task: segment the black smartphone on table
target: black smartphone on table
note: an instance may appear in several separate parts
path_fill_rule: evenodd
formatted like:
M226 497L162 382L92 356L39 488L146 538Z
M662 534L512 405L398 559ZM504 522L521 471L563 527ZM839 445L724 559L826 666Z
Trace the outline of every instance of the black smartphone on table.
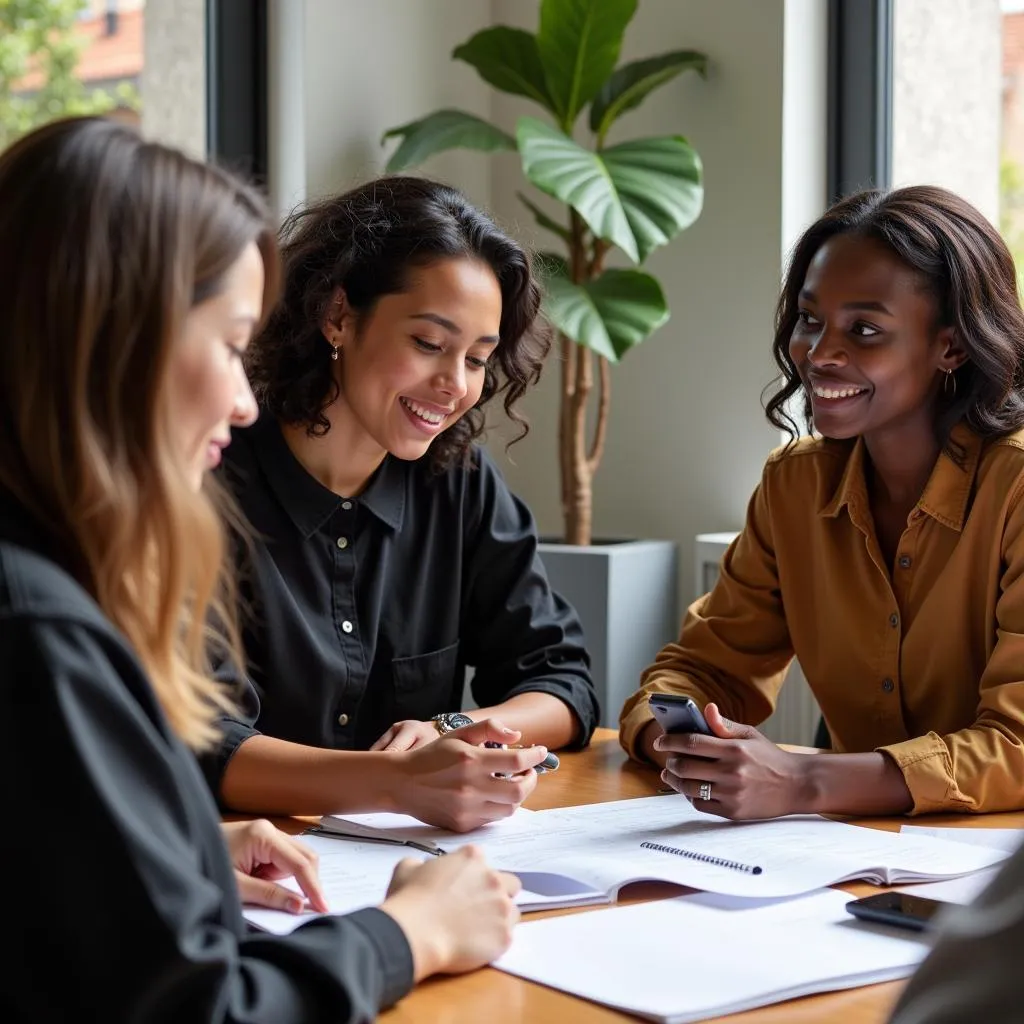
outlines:
M709 736L713 735L701 711L691 698L677 694L651 693L648 700L650 709L666 734L695 733Z
M848 902L845 910L860 919L887 924L919 931L925 931L932 927L935 915L950 908L955 904L901 892L884 892Z

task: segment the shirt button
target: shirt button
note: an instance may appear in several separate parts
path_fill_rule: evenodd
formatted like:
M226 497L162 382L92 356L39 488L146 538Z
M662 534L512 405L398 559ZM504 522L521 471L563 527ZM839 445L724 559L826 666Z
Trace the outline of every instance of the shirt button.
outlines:
M339 537L336 542L338 548L343 550L347 548L349 542L347 538L343 537Z
M906 569L910 567L912 563L910 556L905 555L900 557L899 562L899 567Z
M882 689L887 693L892 692L894 688L894 684L892 678L885 678L882 682Z
M343 713L339 715L337 720L339 725L343 727L347 725L349 721L349 717L347 713Z
M342 502L342 509L346 510L350 510L352 507L352 502L347 500Z
M899 622L899 618L896 613L892 613L889 618L889 623L891 627L896 628Z
M347 634L351 634L354 628L350 620L344 620L341 625L342 630Z

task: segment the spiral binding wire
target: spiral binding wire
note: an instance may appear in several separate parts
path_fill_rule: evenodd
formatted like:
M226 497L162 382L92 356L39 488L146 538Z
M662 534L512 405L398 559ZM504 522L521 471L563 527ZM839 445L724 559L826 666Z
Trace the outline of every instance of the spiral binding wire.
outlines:
M762 874L762 867L749 865L712 855L646 841L639 844L643 848L689 858L719 866L754 874Z

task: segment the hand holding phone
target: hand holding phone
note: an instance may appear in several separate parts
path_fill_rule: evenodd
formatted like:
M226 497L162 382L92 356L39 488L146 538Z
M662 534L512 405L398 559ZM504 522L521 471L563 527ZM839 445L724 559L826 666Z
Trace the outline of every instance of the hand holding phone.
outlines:
M901 892L883 892L846 903L846 910L860 919L888 924L923 932L933 926L933 919L938 912L949 908L955 905L945 901L935 900Z
M651 693L648 700L649 706L654 716L666 734L695 733L709 736L713 734L698 706L691 698L677 694L659 693Z

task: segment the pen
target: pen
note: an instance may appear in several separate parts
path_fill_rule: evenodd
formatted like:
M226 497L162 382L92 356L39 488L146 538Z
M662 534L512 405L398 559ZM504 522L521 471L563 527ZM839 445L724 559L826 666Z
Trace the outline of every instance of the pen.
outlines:
M553 771L558 769L560 763L558 757L549 751L545 757L534 769L538 774ZM485 741L484 747L492 749L531 749L533 745L517 744L507 745L492 741ZM507 775L503 777L511 777Z
M344 841L378 843L393 845L403 845L434 856L444 855L447 851L426 840L421 841L386 833L379 835L372 835L360 832L344 833L317 825L313 825L303 830L302 834L315 835Z

